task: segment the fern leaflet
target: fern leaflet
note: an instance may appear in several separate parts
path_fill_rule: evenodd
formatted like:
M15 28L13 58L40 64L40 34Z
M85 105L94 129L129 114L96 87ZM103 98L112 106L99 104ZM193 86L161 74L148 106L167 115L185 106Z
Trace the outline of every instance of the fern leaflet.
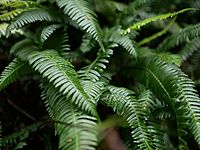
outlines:
M61 27L61 25L59 24L54 24L44 27L41 33L40 39L41 43L44 43L49 37L50 35L51 37L51 33L52 35L54 31Z

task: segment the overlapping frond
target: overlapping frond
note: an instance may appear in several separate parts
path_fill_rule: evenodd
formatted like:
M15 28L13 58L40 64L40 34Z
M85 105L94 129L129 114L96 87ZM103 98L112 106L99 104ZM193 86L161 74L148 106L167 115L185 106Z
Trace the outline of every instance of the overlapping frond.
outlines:
M137 48L136 43L133 42L128 35L121 35L120 32L115 31L113 32L112 33L109 40L111 42L115 42L115 43L120 45L121 46L128 52L132 55L135 55L133 56L137 57L136 46Z
M94 82L99 80L100 76L101 76L100 73L103 72L104 69L106 69L106 65L105 64L109 62L108 59L113 54L113 50L108 48L105 52L99 52L98 56L97 57L90 65L83 68L78 72L80 77L84 80L90 80L94 81Z
M176 116L177 120L177 128L179 136L179 141L180 147L186 145L185 138L187 131L191 132L197 142L200 143L200 128L199 124L200 116L200 107L199 103L200 101L196 91L194 88L193 82L178 68L172 65L165 63L159 59L155 57L151 57L149 58L141 59L140 64L135 66L135 78L147 86L154 94L158 99L165 102L169 107L172 111L171 112Z
M184 28L180 31L167 37L159 46L158 49L162 51L165 51L178 45L189 40L191 40L200 36L200 24L196 24L194 25L190 25Z
M57 15L49 10L43 9L38 9L40 8L36 9L35 9L27 11L22 13L16 17L14 19L9 25L7 28L7 30L6 34L9 35L12 30L21 28L22 27L28 24L38 21L44 21L55 22L59 22L61 21L58 15Z
M87 115L79 109L74 106L66 97L59 93L57 88L50 84L45 85L44 83L43 88L43 97L45 100L47 105L46 105L51 117L52 117L55 123L55 126L56 132L59 136L59 149L66 150L94 150L97 145L97 130L96 119L93 117Z
M41 43L44 43L51 35L51 34L55 33L53 32L55 31L63 25L57 24L53 24L45 27L44 27L41 33L40 38Z
M0 78L0 91L6 87L6 86L15 81L24 75L25 73L30 72L30 70L28 64L25 62L23 62L17 59L15 59L6 67L5 67L4 71L1 73Z
M101 29L96 18L96 17L95 13L91 10L87 1L83 0L56 0L59 7L62 8L64 13L66 14L74 21L84 30L91 35L92 35L95 40L98 41L98 42L101 47L103 51L104 49L104 47L102 43L101 34Z
M147 112L143 111L142 112L144 106L135 99L134 92L124 88L120 88L112 86L108 86L108 92L107 92L102 96L101 101L107 105L107 106L112 107L115 112L119 115L120 115L125 119L126 119L132 130L132 132L131 133L135 144L136 143L137 144L139 149L155 149L156 147L155 143L153 143L153 138L147 126L145 117L149 117L148 116Z
M59 55L56 51L51 50L41 51L37 51L31 48L32 47L27 47L23 49L16 49L11 52L15 54L15 55L21 59L21 60L28 61L31 67L35 70L39 72L42 76L47 78L55 87L58 87L60 92L67 97L71 97L71 101L78 106L83 110L88 112L94 115L96 115L96 109L94 105L91 101L89 97L84 91L79 81L78 76L71 63L66 60L60 56Z

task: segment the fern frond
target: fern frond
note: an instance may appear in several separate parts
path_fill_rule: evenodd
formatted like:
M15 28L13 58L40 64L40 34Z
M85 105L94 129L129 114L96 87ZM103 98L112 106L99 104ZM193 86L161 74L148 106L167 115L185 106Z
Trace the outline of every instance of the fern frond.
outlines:
M43 43L52 35L50 34L54 34L52 33L57 30L57 29L61 27L61 25L59 24L54 24L44 27L41 33L40 39L41 43Z
M24 140L29 137L30 134L34 132L35 132L42 127L41 125L43 124L40 122L33 124L29 126L25 127L24 128L9 135L7 135L3 137L2 138L2 146L5 147L7 145L13 145L18 143Z
M159 50L164 51L165 51L171 48L175 47L175 46L187 41L191 40L200 36L200 24L196 24L194 25L190 25L184 28L180 31L172 35L167 37L158 47Z
M191 132L197 142L200 143L200 130L199 121L200 119L199 98L195 89L192 81L178 68L172 65L165 63L156 57L148 57L150 58L145 58L140 61L140 65L135 67L135 73L134 77L149 88L158 99L165 102L169 107L172 111L171 112L176 116L177 120L177 128L179 136L179 146L185 146L185 138L187 131Z
M30 72L30 70L28 64L25 62L23 62L17 59L15 59L6 67L5 67L4 71L1 73L0 78L0 91L6 87L8 85L18 79L23 75L28 72Z
M79 75L83 80L88 80L86 79L90 80L94 81L94 82L99 80L100 76L101 76L100 73L102 73L105 68L106 70L106 66L105 64L109 62L108 59L113 53L113 50L109 49L105 49L107 50L105 52L101 52L99 53L97 58L88 66L85 67L78 71Z
M120 88L112 86L108 86L108 90L110 90L102 96L101 101L107 105L107 106L112 107L115 112L117 112L117 114L122 116L125 120L126 119L132 130L131 134L134 141L139 147L139 149L152 149L152 150L156 148L153 142L153 138L149 131L149 130L146 125L145 119L143 119L149 115L144 111L142 111L143 109L143 105L141 104L135 99L134 92L131 91L124 88Z
M13 19L15 17L21 13L25 11L25 9L15 9L17 10L13 10L9 12L3 13L5 14L0 15L0 21L9 21Z
M14 21L10 23L8 27L7 28L6 35L9 36L10 32L15 29L18 29L26 25L27 24L28 24L38 21L44 21L55 22L59 22L61 21L59 17L59 15L58 17L55 13L48 11L50 10L42 9L32 9L34 10L30 10L22 13L15 18L14 17Z
M122 35L116 31L112 32L112 34L109 40L109 41L114 42L117 44L121 45L124 49L132 55L136 57L137 57L136 47L137 47L135 43L134 44L133 40L131 40L129 36L125 35Z
M60 56L59 55L56 51L51 50L41 51L37 51L30 48L32 47L27 47L23 49L16 49L10 52L12 52L13 53L22 60L27 61L28 61L31 67L35 70L39 72L42 76L47 78L55 87L58 87L60 92L67 97L71 97L71 101L76 105L83 110L88 112L94 115L98 115L96 113L96 108L92 102L91 101L89 97L85 92L82 87L79 81L78 76L71 63L66 60Z
M102 94L104 90L104 88L106 84L106 83L100 80L101 81L96 81L96 82L89 80L81 80L81 85L82 83L83 88L85 91L90 97L93 102L93 103L97 104L97 101L98 103L100 97Z
M130 33L131 30L137 30L141 28L141 27L146 25L147 24L151 23L152 22L156 22L154 21L166 19L177 15L181 13L182 13L192 10L197 10L193 8L187 8L182 10L181 10L177 12L164 14L159 15L149 18L146 19L142 21L136 23L126 29L122 32L122 34L126 34Z
M96 119L83 113L80 109L74 107L70 101L64 96L58 92L58 89L53 86L49 84L43 87L43 98L47 99L46 100L46 103L48 103L47 108L50 112L51 117L55 120L55 128L56 132L59 136L59 149L68 150L94 150L97 145L97 140Z
M200 38L196 38L192 40L183 47L179 53L183 60L185 60L191 56L192 56L193 53L199 50L200 46Z
M88 33L98 42L103 51L104 51L104 48L101 37L101 29L96 18L96 17L95 13L91 10L87 1L83 0L56 0L57 3L60 8L63 8L63 12L66 14L81 27L81 29L85 30Z
M65 59L69 53L70 49L69 41L69 37L67 33L66 34L65 30L61 38L60 43L58 48L57 48L59 52L60 52L62 56L65 56ZM72 55L72 52L71 53Z

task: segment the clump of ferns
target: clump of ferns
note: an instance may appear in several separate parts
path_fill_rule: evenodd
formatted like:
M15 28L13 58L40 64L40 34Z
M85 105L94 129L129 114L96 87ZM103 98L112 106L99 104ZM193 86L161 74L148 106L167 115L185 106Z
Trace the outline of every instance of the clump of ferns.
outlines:
M98 126L101 122L97 109L97 104L102 103L107 107L111 108L126 121L136 149L165 149L165 141L163 137L164 132L159 121L168 117L176 117L177 134L178 142L177 146L181 149L187 147L187 134L193 135L196 142L200 145L199 108L199 98L192 82L179 68L170 61L166 62L164 58L172 56L165 54L161 55L153 52L149 49L144 49L148 54L143 54L138 51L142 51L128 34L133 30L159 19L166 19L191 9L185 9L178 12L161 15L136 23L124 30L118 26L111 28L101 30L94 12L89 9L89 3L83 0L56 0L56 6L61 10L52 12L50 8L43 8L39 7L21 13L14 18L7 28L6 32L8 37L12 30L21 28L29 24L39 21L44 23L40 30L39 35L25 38L14 45L10 51L16 58L5 68L0 77L0 90L4 89L7 85L22 77L23 75L31 70L35 73L40 75L41 82L42 98L44 102L51 119L56 121L55 126L55 130L59 137L59 149L95 149L98 144ZM117 47L125 49L131 57L132 61L127 64L127 68L123 68L122 72L129 71L128 75L138 83L142 84L145 88L137 93L130 89L123 87L117 87L110 84L110 80L107 76L107 72L106 66ZM71 25L87 32L80 47L82 53L89 51L96 46L99 50L96 59L84 67L77 71L70 61L74 60L69 56L77 53L71 50L68 41L67 27ZM60 42L51 47L49 43L51 36L59 37ZM171 39L177 37L172 37L161 44L161 47L167 47L171 44ZM61 35L56 34L57 30L61 30ZM94 39L94 42L90 43L90 39ZM188 37L193 35L189 33ZM153 114L158 111L157 115ZM6 5L11 4L6 2Z

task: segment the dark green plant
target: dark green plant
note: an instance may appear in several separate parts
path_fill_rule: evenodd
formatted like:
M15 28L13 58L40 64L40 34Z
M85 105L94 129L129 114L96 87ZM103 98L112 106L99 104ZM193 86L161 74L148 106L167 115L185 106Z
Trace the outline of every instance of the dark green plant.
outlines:
M199 33L200 25L196 22L190 25L187 21L179 19L179 15L194 16L199 13L197 8L188 8L194 5L194 1L183 3L178 0L171 2L158 13L163 1L145 0L138 0L127 2L117 2L109 0L102 1L98 0L46 0L42 1L8 0L1 0L0 5L0 18L3 22L0 27L1 35L9 38L18 34L20 28L21 39L13 44L9 52L13 59L0 75L0 89L2 93L8 85L27 76L36 77L41 91L41 98L50 117L50 121L54 124L55 132L58 138L58 149L69 150L89 150L98 149L101 138L100 133L105 129L103 116L110 116L101 110L105 108L118 115L123 120L115 126L127 132L120 132L123 141L129 149L192 149L191 140L198 149L200 142L200 100L194 82L179 67L185 60L190 58L199 49ZM10 145L18 149L26 146L26 140L31 133L44 128L39 122L8 136L1 135L1 131L5 131L3 121L0 125L0 148L5 148ZM172 51L175 46L179 46L177 52ZM171 8L177 10L172 13ZM150 30L150 34L143 34ZM169 18L173 18L171 22Z

